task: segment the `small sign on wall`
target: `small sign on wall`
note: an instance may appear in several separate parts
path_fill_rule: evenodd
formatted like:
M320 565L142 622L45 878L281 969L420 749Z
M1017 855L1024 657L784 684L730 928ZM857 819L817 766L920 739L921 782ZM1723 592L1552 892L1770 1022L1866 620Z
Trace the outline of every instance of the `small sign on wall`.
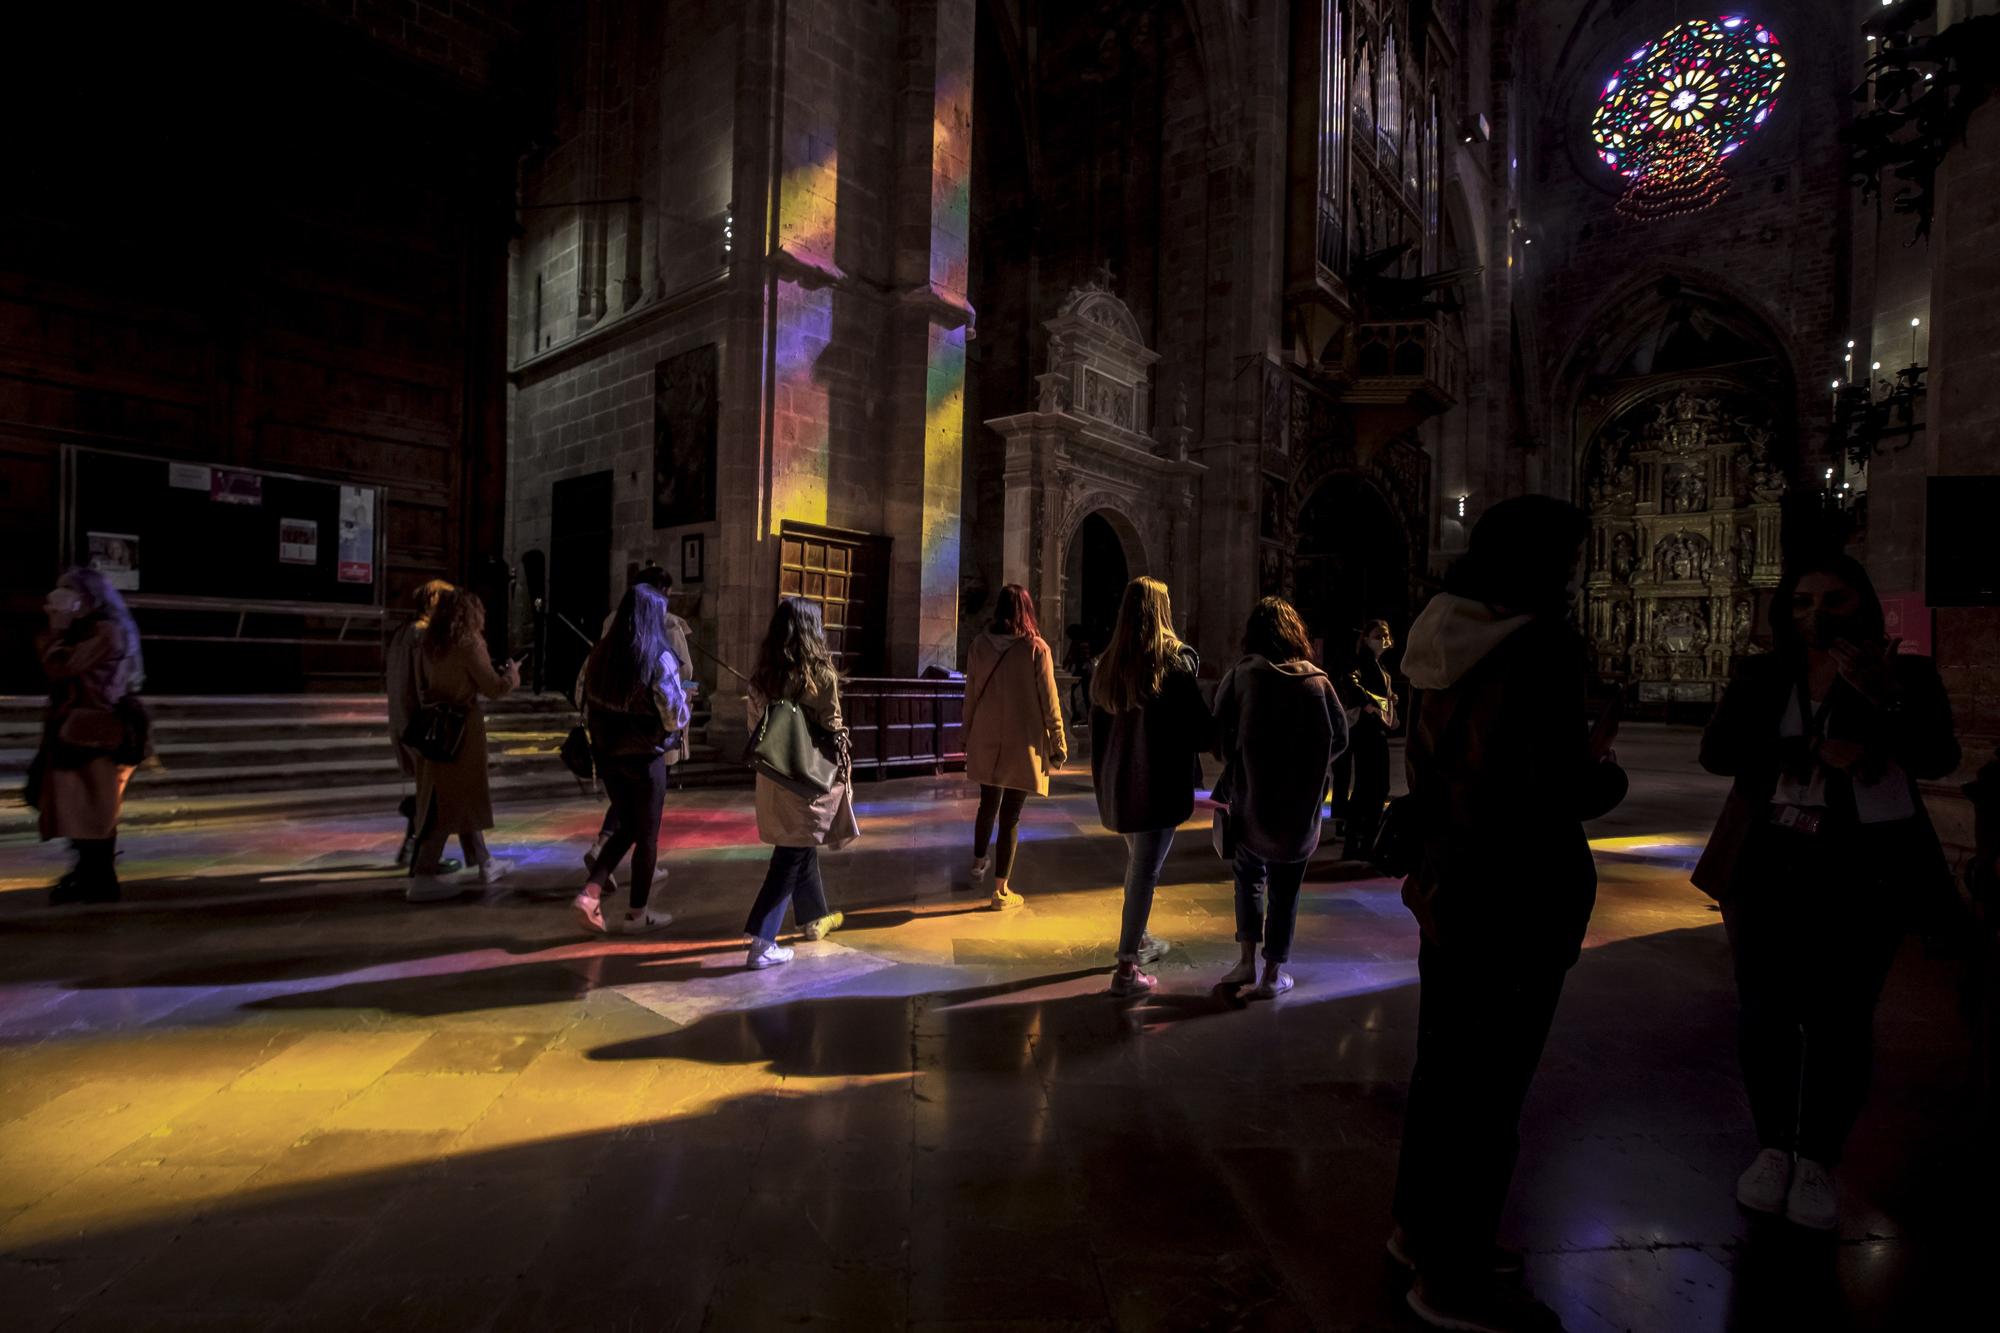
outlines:
M215 468L210 471L210 497L213 502L257 506L263 503L263 478L260 474Z
M1903 593L1882 597L1886 637L1892 642L1901 641L1897 648L1898 653L1925 656L1933 655L1932 627L1933 616L1921 593Z
M375 494L372 488L342 486L340 494L337 578L340 583L368 584L374 581L375 521Z
M317 563L317 521L282 517L279 524L279 561L286 564L312 565Z
M681 544L681 583L701 583L704 576L705 548L705 536L698 533L683 536Z
M134 534L91 531L86 534L89 567L104 575L111 588L125 592L139 591L140 587L138 556L139 538Z

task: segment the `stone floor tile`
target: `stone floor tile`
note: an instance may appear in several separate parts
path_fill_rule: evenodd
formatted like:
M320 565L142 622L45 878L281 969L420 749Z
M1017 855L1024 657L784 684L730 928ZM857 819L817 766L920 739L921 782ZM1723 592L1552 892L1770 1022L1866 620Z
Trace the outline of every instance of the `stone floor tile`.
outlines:
M242 1091L335 1090L360 1091L423 1045L430 1034L420 1032L361 1032L308 1033L237 1079L231 1086Z

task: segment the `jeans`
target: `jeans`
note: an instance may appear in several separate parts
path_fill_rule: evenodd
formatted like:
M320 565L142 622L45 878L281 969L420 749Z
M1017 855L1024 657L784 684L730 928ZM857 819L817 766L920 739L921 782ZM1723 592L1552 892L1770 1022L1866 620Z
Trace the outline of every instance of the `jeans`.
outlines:
M1009 878L1017 850L1019 818L1029 793L1023 790L1009 789L982 784L980 801L975 821L974 840L974 859L984 858L994 831L997 813L999 838L995 861L995 877L1003 882Z
M1176 829L1170 828L1123 834L1128 850L1121 928L1117 957L1120 962L1137 963L1139 947L1145 935L1155 891L1164 862L1172 847Z
M1364 860L1369 856L1390 790L1390 752L1387 732L1375 718L1364 717L1351 729L1349 749L1342 758L1352 758L1353 788L1347 803L1345 856L1350 860Z
M1408 1235L1420 1269L1444 1281L1484 1275L1516 1164L1520 1112L1552 1023L1567 970L1557 965L1528 966L1471 952L1454 952L1425 941L1421 946L1417 1060L1411 1078L1392 1214Z
M492 858L479 829L453 830L442 826L438 820L435 797L425 812L416 850L412 863L412 874L430 875L439 873L442 854L448 838L456 833L466 864L483 866Z
M1234 862L1237 942L1264 943L1263 955L1267 962L1280 963L1287 961L1295 929L1299 892L1308 862L1269 862L1248 849L1240 846ZM1269 908L1267 917L1263 899L1266 880L1269 886Z
M1759 828L1745 851L1761 872L1722 908L1734 961L1740 1008L1740 1060L1760 1146L1790 1151L1828 1166L1834 1165L1865 1104L1871 1074L1874 1009L1902 939L1886 890L1853 869L1860 860L1846 839Z
M645 909L652 888L667 780L664 756L599 759L598 770L612 804L604 825L610 831L596 859L589 879L600 886L616 869L627 850L631 850L630 911Z
M787 904L791 902L795 924L800 926L830 914L819 870L816 847L780 847L774 848L764 882L747 918L744 933L761 940L776 941Z

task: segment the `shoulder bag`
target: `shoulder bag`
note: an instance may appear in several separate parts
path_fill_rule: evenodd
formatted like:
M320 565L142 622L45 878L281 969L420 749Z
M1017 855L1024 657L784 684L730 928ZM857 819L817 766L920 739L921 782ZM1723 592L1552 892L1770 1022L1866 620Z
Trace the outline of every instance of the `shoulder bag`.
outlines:
M425 759L435 763L450 763L457 759L464 746L468 717L467 709L445 704L423 703L414 712L405 728L402 738L403 742Z
M756 731L745 750L744 761L749 767L795 794L810 799L827 794L839 779L841 767L835 737L818 725L795 700L781 698L768 701Z

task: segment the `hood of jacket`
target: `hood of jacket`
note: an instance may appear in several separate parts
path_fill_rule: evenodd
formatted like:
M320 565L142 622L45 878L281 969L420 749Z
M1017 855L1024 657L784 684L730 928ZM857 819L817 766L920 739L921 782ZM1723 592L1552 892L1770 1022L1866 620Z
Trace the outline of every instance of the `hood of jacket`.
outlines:
M1260 654L1247 654L1239 665L1250 670L1266 670L1297 679L1304 679L1327 674L1318 666L1308 660L1300 659L1282 663L1274 662Z
M1013 634L1004 634L988 630L982 632L980 636L990 648L997 652L1004 652L1016 644L1026 641L1031 641L1028 636Z
M1413 689L1450 689L1503 642L1533 619L1527 614L1504 614L1482 601L1442 592L1430 601L1413 624L1407 636L1402 668Z

